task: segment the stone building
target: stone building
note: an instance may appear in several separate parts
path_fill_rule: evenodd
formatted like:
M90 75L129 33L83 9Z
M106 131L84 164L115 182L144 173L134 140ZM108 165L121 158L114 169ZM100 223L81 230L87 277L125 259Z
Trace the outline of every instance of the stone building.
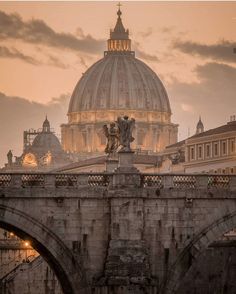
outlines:
M158 153L150 154L136 151L134 158L134 164L136 168L142 172L149 173L203 173L236 174L236 161L235 157L236 153L236 120L232 118L227 124L208 130L204 131L204 125L200 118L197 125L195 134L186 139L167 146L164 150ZM106 155L96 157L75 162L61 167L54 170L60 172L89 172L91 171L102 172L106 170Z
M68 152L84 154L84 158L102 154L105 148L106 140L102 128L104 124L115 122L118 116L128 115L136 120L136 127L134 133L136 139L132 145L133 149L148 150L152 152L158 152L164 149L166 146L177 142L178 125L171 123L171 110L168 96L164 86L154 71L144 63L135 57L135 53L131 48L131 41L129 38L129 31L123 27L120 8L117 13L118 17L114 30L111 30L109 39L107 42L107 51L104 52L104 57L89 68L83 75L74 89L70 102L68 112L68 123L61 126L63 149Z
M204 172L217 173L236 174L236 120L231 117L231 121L226 124L197 134L189 138L185 142L185 155L186 159L184 165L184 169L186 173L197 172L201 173Z
M169 100L165 89L162 83L155 73L145 64L136 58L134 53L131 49L131 42L128 31L124 27L121 20L121 11L118 9L118 18L115 28L111 31L107 49L103 58L93 65L82 77L75 88L71 98L68 113L68 123L62 126L62 148L60 142L51 129L48 119L44 121L42 130L24 132L24 150L22 155L12 162L12 154L9 152L9 161L5 168L6 171L25 170L37 171L46 170L61 172L102 172L106 170L106 157L103 152L107 141L102 130L102 125L115 121L118 116L128 115L136 120L136 127L134 133L135 140L132 147L137 150L134 156L134 164L137 169L145 173L201 172L236 173L236 121L232 121L225 125L205 132L204 127L200 117L196 130L197 134L177 143L177 125L171 122L171 112ZM148 262L141 264L140 269L132 265L132 270L140 270L140 277L144 273L151 279L151 271L159 271L162 263L165 267L169 257L169 248L161 247L157 240L164 230L170 231L173 239L173 229L167 225L166 214L163 206L158 205L153 201L144 211L140 200L135 199L136 195L129 201L118 200L115 206L117 210L117 219L123 219L125 213L134 217L137 209L136 220L146 215L149 224L146 229L147 243L154 248L150 260L156 259L160 262L150 268ZM61 288L53 272L41 257L36 257L27 264L20 259L18 264L12 268L7 268L7 274L2 275L0 292L5 294L14 293L32 293L36 294L49 293L61 293ZM139 221L133 221L133 228L110 244L108 259L106 265L106 276L113 275L112 268L117 247L122 252L128 248L124 240L131 237L136 240L139 230ZM183 287L178 293L189 293L189 284L194 280L192 293L205 293L198 289L206 289L208 281L204 276L211 277L205 266L205 276L199 274L199 267L206 265L202 259L197 267L184 282ZM143 248L143 240L128 243L130 253L121 257L128 263L130 256L135 256L136 247ZM205 258L214 266L216 256L223 256L222 249L207 250ZM69 163L66 152L81 154L83 158L92 157L79 162ZM153 216L157 209L163 210L163 225L160 220L149 219L149 213L153 208ZM224 262L229 257L226 253L214 273L215 279L224 269ZM82 241L85 246L93 232L93 226L91 230L85 231ZM114 230L114 234L121 235L115 221L113 225L108 225ZM19 248L10 252L14 261L16 252L24 250ZM105 204L100 207L95 206L94 211L105 210ZM5 255L1 247L1 256L4 261L9 252ZM146 251L140 257L147 261L148 257ZM174 211L178 210L175 203L169 208ZM155 237L150 240L151 232L156 229ZM60 199L55 198L58 203L58 209L61 209ZM83 203L83 200L78 202L78 210ZM88 207L83 216L86 220ZM159 256L157 252L157 244L159 244ZM198 274L198 280L195 279L196 275L195 270ZM0 240L0 247L5 241ZM231 253L235 261L235 253ZM85 249L83 255L88 255ZM96 218L92 223L96 225ZM105 217L110 216L108 211ZM181 207L179 215L182 215ZM134 279L134 283L140 283ZM223 285L219 291L223 290Z
M24 170L39 171L43 170L48 171L52 169L69 163L70 161L68 155L62 150L61 144L59 140L52 129L51 129L49 120L46 118L44 121L41 129L35 130L31 129L27 131L24 131L23 140L24 143L22 156L16 157L13 163L13 155L10 149L7 155L8 162L3 169L5 171L19 171Z

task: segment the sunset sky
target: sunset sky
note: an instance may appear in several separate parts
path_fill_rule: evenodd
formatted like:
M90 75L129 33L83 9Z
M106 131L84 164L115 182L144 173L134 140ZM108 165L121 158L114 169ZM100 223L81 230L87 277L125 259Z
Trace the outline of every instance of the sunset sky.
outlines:
M14 155L20 155L22 148L22 133L24 129L41 127L42 122L47 114L58 134L61 124L67 121L66 114L70 95L83 72L97 60L103 57L103 52L106 48L106 41L109 36L109 30L114 27L116 21L117 1L98 2L8 2L0 1L0 132L1 136L0 149L0 167L6 160L6 152L12 148ZM226 123L231 115L236 114L236 54L232 53L236 45L236 2L151 2L121 1L122 18L124 26L129 29L133 48L136 52L136 57L141 59L151 67L163 81L169 96L173 115L172 121L179 124L179 139L183 139L194 133L196 124L200 114L206 130Z

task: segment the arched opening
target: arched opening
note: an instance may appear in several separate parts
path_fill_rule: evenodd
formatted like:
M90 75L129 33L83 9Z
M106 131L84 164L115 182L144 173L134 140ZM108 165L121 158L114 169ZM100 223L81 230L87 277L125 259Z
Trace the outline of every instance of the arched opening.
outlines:
M235 294L236 292L236 233L234 229L228 233L223 235L220 239L213 242L202 252L193 263L183 278L179 283L178 289L176 291L177 294L187 294L189 293L200 294L204 293L209 294L213 293L216 294Z
M71 251L57 235L41 223L27 214L15 209L4 205L0 205L0 227L15 234L24 240L28 240L33 248L42 256L56 275L61 285L62 290L64 294L86 293L79 290L86 287L82 275L82 271L80 266Z
M177 291L179 288L180 284L201 255L205 252L209 245L216 241L220 240L226 233L233 230L236 226L236 212L224 216L202 230L194 237L182 251L178 256L176 260L169 270L167 275L167 279L163 283L161 289L161 293L169 294L178 293Z

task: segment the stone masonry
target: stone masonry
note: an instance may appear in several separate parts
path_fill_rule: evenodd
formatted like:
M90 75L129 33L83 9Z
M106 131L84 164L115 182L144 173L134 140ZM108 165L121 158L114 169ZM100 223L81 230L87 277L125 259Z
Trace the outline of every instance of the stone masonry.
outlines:
M0 227L12 231L21 237L27 239L46 261L57 276L61 284L63 292L67 294L85 293L103 294L176 293L181 282L200 256L213 241L220 239L223 234L236 227L236 177L227 175L157 175L124 172L118 170L117 172L96 174L0 174Z

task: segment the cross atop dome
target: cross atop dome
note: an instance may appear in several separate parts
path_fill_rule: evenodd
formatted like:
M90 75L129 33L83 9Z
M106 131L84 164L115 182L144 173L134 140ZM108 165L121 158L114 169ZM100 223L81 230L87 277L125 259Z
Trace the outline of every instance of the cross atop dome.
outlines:
M131 41L129 38L129 30L124 28L121 17L122 13L120 9L121 5L120 1L117 5L119 7L117 13L118 16L116 24L114 30L111 30L110 33L110 38L108 41L108 52L130 52L131 50Z

